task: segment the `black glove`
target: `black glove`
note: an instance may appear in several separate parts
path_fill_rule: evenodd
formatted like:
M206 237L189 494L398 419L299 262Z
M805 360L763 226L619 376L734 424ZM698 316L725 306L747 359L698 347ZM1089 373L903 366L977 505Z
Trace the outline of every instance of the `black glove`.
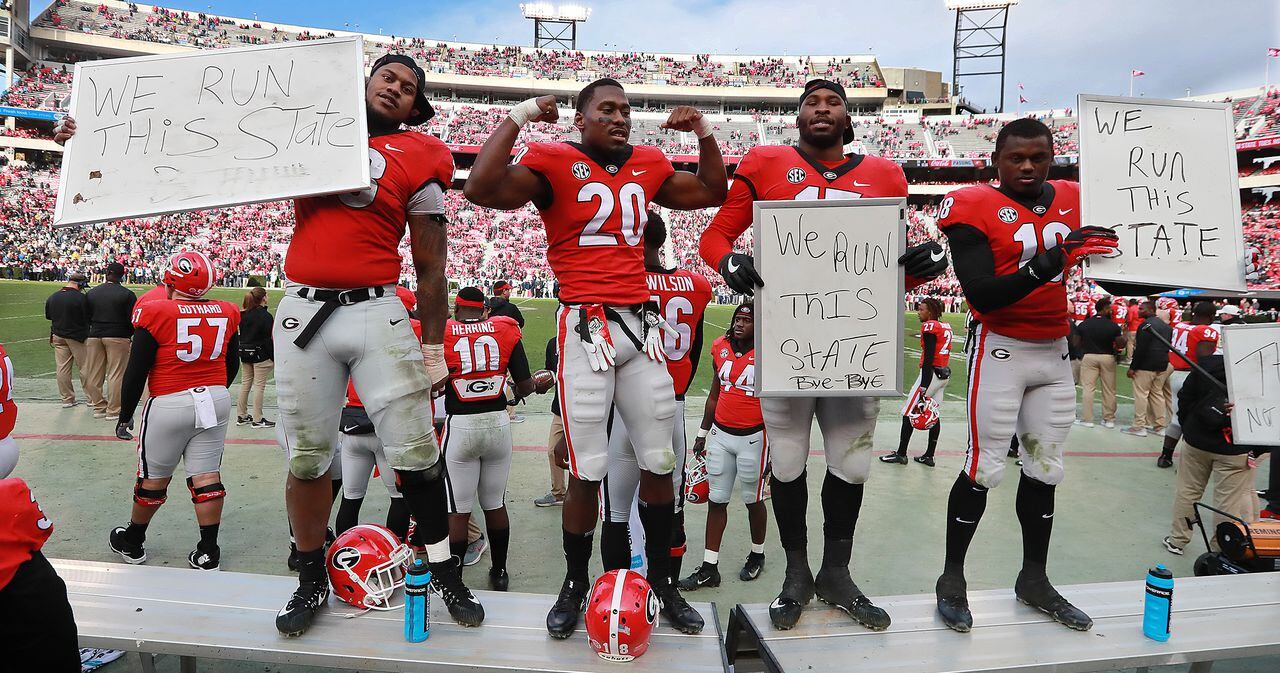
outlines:
M897 261L899 265L903 266L906 275L924 281L931 280L943 274L948 267L946 252L938 242L932 241L908 248L904 254L899 257Z
M742 294L753 295L757 285L763 287L764 283L755 269L752 256L739 253L731 253L724 256L720 262L719 271L728 286L735 291Z
M134 439L130 431L133 425L132 420L126 420L122 419L116 424L115 434L118 439L128 441Z

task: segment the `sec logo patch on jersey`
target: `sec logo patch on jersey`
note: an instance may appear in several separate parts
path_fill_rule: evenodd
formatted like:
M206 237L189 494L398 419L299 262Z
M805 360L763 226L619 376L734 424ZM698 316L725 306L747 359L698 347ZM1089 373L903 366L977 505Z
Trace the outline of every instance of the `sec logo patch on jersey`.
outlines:
M997 216L1000 221L1007 223L1014 223L1018 217L1016 209L1007 206L999 209Z
M807 177L807 173L802 168L794 167L787 172L786 177L789 183L794 184L802 183Z
M579 161L573 164L571 168L571 174L576 178L580 180L585 180L589 178L591 171L589 166L584 162Z

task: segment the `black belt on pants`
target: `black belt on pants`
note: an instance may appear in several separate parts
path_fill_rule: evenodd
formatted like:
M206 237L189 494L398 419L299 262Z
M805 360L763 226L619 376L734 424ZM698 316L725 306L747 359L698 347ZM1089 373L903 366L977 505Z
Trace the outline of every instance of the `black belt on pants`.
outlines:
M342 290L319 289L306 287L299 289L296 293L300 298L322 302L322 305L295 340L295 345L301 349L305 348L325 322L339 306L348 306L384 296L386 291L383 286Z

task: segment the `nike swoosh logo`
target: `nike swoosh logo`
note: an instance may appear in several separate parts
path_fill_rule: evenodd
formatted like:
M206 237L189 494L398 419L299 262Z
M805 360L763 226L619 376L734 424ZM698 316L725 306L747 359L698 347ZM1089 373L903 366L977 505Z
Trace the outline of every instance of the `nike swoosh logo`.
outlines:
M1052 513L1048 514L1042 515L1042 519L1049 519L1053 518L1054 515Z
M1067 354L1063 354L1060 358L1064 360L1068 359L1069 355L1069 353Z
M970 521L964 520L958 517L954 518L958 523L967 524L972 524L977 523L974 521Z
M644 174L647 173L647 169L645 170L634 170L634 168L631 172L633 176L639 176Z
M404 319L403 318L399 319L390 320L390 325L394 326L403 321Z
M775 600L770 604L769 609L782 609L784 606L780 598L775 598Z
M389 151L400 153L404 153L404 151L400 149L396 148L389 144L384 144L384 148Z
M868 183L862 183L855 180L854 182L854 186L857 187L867 187L872 186Z
M351 426L343 426L342 431L343 433L347 433L360 427L359 425L353 425Z
M937 250L936 252L930 253L930 259L935 262L939 261L945 258L945 250Z
M741 267L731 259L726 263L726 267L730 273L735 273Z
M1059 215L1066 215L1072 212L1075 209L1059 209Z

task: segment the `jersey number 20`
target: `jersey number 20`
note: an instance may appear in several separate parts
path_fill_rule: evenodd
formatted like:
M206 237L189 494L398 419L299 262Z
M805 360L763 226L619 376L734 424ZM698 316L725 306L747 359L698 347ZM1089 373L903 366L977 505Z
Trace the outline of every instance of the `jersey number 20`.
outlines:
M619 246L618 234L601 231L620 205L620 232L625 240L626 245L634 247L640 244L647 221L647 199L642 186L636 183L626 183L620 187L616 196L609 186L599 182L590 182L582 185L577 196L578 203L589 203L599 199L597 211L587 224L579 237L579 245L583 247L594 246Z

